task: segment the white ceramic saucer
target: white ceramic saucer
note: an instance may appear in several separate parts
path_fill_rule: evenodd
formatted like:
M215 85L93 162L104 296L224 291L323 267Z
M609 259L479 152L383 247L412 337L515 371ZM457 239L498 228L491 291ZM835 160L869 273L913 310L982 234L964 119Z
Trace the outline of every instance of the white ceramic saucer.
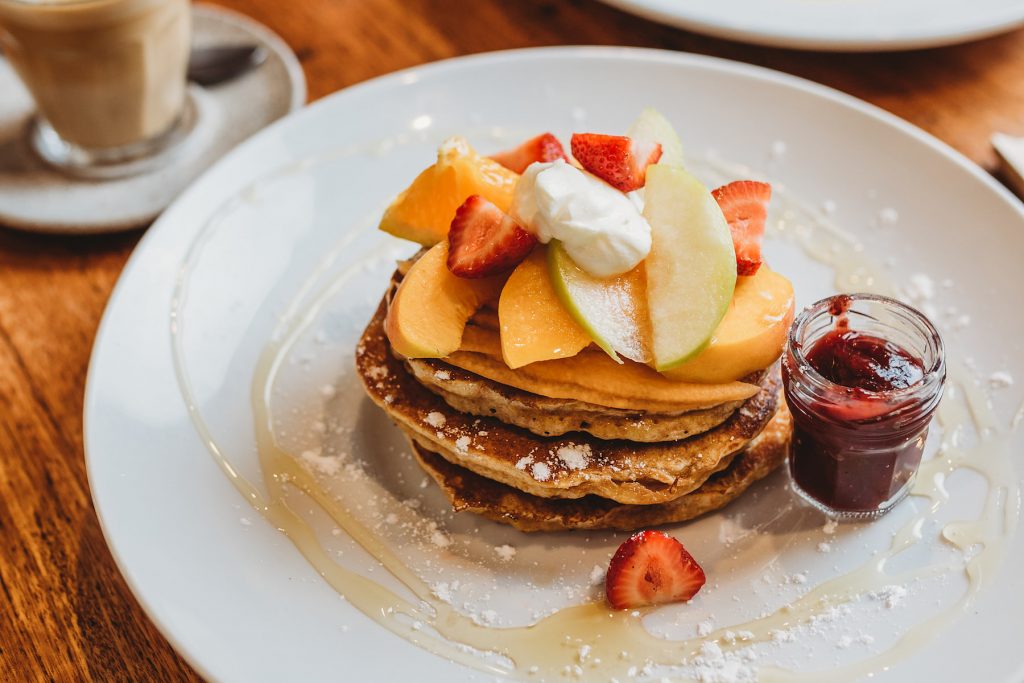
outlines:
M169 166L137 176L105 181L81 180L68 177L43 164L27 146L26 131L34 103L7 61L0 58L0 137L0 226L38 232L63 233L102 233L129 230L150 223L195 177L244 139L304 104L306 92L303 72L292 50L271 30L239 14L210 6L198 5L193 8L193 45L198 46L256 43L265 47L268 59L256 69L232 81L208 89L192 85L190 92L198 114L196 123Z

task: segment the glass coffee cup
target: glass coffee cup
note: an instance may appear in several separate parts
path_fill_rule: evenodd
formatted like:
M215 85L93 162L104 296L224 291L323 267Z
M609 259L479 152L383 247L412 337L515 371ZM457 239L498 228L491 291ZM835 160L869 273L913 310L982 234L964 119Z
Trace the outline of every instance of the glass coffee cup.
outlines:
M38 110L30 129L31 145L44 161L71 174L92 177L115 177L140 172L159 164L159 157L184 135L194 117L186 86L191 18L189 0L0 0L0 45L34 99Z

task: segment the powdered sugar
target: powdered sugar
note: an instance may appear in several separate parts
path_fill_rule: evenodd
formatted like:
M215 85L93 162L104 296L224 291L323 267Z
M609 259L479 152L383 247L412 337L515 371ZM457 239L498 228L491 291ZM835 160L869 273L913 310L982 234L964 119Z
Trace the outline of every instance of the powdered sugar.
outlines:
M899 220L899 213L895 208L889 207L881 209L878 215L879 222L884 225L895 225Z
M534 479L538 481L548 481L551 477L551 470L550 466L543 462L536 462L532 464L531 473Z
M575 470L581 470L588 466L592 455L592 450L589 444L570 444L559 447L554 454L567 468Z
M1014 384L1014 380L1011 374L1005 371L996 371L991 374L988 379L988 385L994 389L1002 389L1010 387Z
M902 604L903 601L907 594L907 590L904 586L896 584L890 584L868 594L869 597L883 603L887 609L892 609Z
M494 549L499 558L503 561L507 562L512 560L516 554L516 548L507 544L496 546Z
M342 465L341 458L336 456L321 455L320 449L310 449L302 452L300 456L302 461L309 469L327 476L331 476L338 473Z
M429 425L437 429L443 428L447 421L445 416L441 413L436 411L431 411L425 418L425 422Z
M435 529L430 536L430 542L434 545L440 548L445 548L451 545L451 538L439 529Z
M702 644L699 654L692 660L692 676L701 683L754 683L758 677L757 669L750 663L758 657L755 652L749 648L743 650L726 652L715 642L711 641Z
M382 380L390 374L386 366L380 365L376 366L372 366L366 369L366 373L369 378L376 381Z

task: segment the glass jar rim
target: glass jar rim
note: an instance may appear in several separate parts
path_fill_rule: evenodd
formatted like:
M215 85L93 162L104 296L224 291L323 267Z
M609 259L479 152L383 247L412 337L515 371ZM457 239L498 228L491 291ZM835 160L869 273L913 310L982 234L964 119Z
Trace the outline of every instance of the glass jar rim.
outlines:
M818 372L805 356L802 342L798 338L807 323L820 313L827 312L832 308L832 303L841 297L848 299L852 303L858 301L869 301L895 309L920 328L921 333L935 346L935 361L924 369L923 379L907 387L869 392L874 396L894 401L910 398L944 380L945 358L944 343L940 334L931 321L918 309L894 298L878 294L859 292L861 293L836 294L819 300L807 307L797 316L788 334L788 348L805 376L817 391L847 393L850 388L832 381Z

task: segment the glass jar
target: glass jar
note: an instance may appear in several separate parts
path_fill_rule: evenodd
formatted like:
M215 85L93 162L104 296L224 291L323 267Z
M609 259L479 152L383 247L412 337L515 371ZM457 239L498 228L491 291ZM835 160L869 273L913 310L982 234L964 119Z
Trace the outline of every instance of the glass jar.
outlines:
M195 111L188 94L186 76L190 49L191 7L188 0L0 0L0 47L31 94L37 108L27 140L41 159L70 175L93 178L125 177L163 166L195 123Z
M894 299L871 294L850 294L823 299L802 312L792 326L782 365L786 398L794 421L789 463L794 487L803 498L822 511L840 518L865 519L882 515L907 495L917 473L932 416L941 399L946 374L942 339L930 321L920 312ZM898 381L900 367L911 381ZM827 368L819 359L827 358Z

